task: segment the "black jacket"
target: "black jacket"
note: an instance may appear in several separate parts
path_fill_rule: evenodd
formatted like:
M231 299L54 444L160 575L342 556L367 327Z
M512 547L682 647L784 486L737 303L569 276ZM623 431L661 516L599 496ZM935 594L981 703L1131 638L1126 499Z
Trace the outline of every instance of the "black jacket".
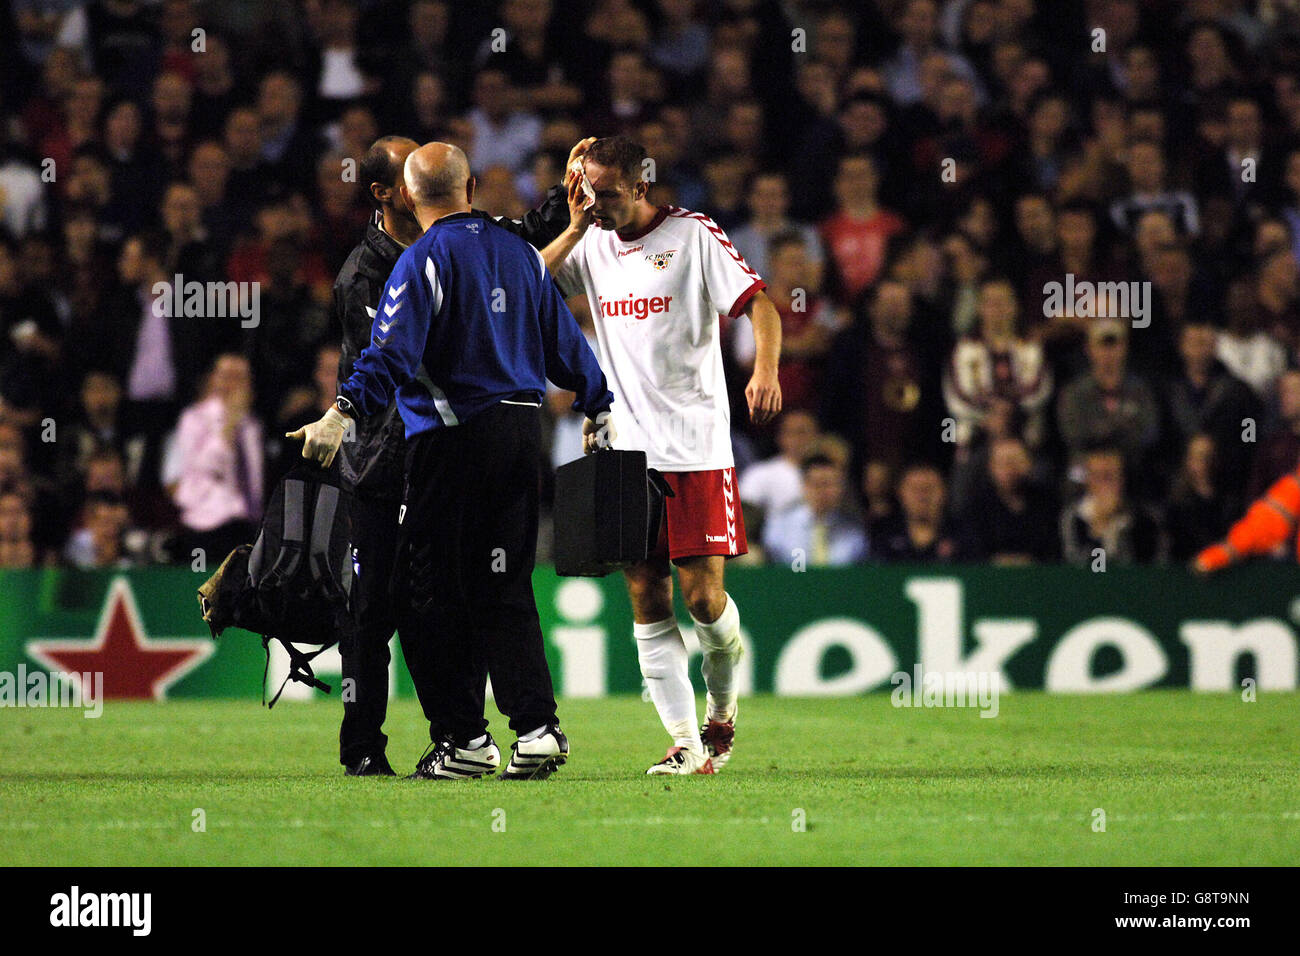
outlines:
M404 249L373 221L367 226L364 238L349 255L337 277L333 289L332 311L342 332L341 356L338 377L340 384L351 375L355 361L370 342L372 326L387 279ZM345 441L341 448L342 474L346 483L368 497L397 500L401 497L405 452L404 426L393 401L385 410L357 424L355 441ZM567 196L562 186L553 186L543 204L519 220L494 217L475 209L472 214L512 231L540 249L551 242L568 226Z

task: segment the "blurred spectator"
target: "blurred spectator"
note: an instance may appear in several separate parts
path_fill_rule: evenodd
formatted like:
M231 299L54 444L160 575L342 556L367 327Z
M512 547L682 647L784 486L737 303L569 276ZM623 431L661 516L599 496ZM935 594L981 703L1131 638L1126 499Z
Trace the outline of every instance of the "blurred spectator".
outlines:
M304 124L302 115L303 99L300 84L293 74L283 69L266 74L260 83L256 105L256 110L260 126L260 158L272 178L287 183L302 182L310 178L313 171L313 161L320 150L320 138L311 127Z
M797 232L787 232L774 237L771 243L772 258L765 276L768 283L767 291L782 319L782 358L778 372L784 408L813 410L820 400L817 387L823 361L832 339L846 323L843 313L819 295L820 279L816 265L809 260L804 240ZM752 373L755 351L752 326L746 319L735 322L734 352L738 364L747 374Z
M1120 448L1098 448L1087 452L1082 461L1084 494L1076 502L1065 509L1060 520L1063 557L1067 563L1094 566L1099 558L1105 559L1103 567L1115 564L1149 564L1163 561L1167 553L1163 532L1156 520L1145 508L1131 501L1125 489L1126 474L1125 455Z
M763 515L773 515L798 503L802 496L802 464L814 449L819 433L818 423L814 415L805 410L787 409L782 414L776 426L777 455L751 465L740 475L739 490L741 499L747 509L754 507Z
M1216 356L1230 372L1249 384L1260 398L1269 398L1275 383L1287 366L1287 351L1259 327L1254 288L1248 279L1239 278L1229 284L1225 296L1226 328L1219 331L1216 342Z
M177 411L210 354L212 321L172 314L174 276L167 271L168 239L160 232L147 232L131 237L123 246L117 266L120 284L111 295L105 314L88 318L100 325L79 332L86 341L103 341L106 353L99 356L124 385L133 429L145 435L150 443L142 473L147 477L155 476L160 438L173 425Z
M890 279L877 284L867 316L835 338L828 356L820 417L825 427L840 434L853 445L856 461L878 460L895 467L939 440L939 416L930 417L936 397L927 395L923 354L907 337L913 314L912 297L906 285Z
M938 50L938 4L932 0L906 0L897 6L899 12L893 26L902 39L897 54L886 66L885 72L890 93L894 100L903 105L910 105L922 96L921 65L927 55ZM953 75L973 79L973 69L961 56L948 52L943 52L948 71Z
M511 87L507 73L497 69L486 69L475 77L473 97L474 107L468 115L472 130L472 143L468 152L474 170L485 170L494 166L504 166L516 175L523 170L523 165L539 144L542 124L536 115L521 108L519 94Z
M178 180L168 185L163 194L160 212L161 221L169 241L165 269L196 280L205 281L218 278L221 270L220 252L211 240L210 232L203 222L203 212L199 192L187 182Z
M247 331L247 353L251 362L253 388L258 397L254 411L265 422L278 422L282 419L281 404L288 392L310 383L313 369L302 362L302 355L313 355L330 330L325 310L317 304L311 288L298 272L299 249L291 239L283 237L270 242L265 263L265 282L259 288L258 323Z
M191 61L194 71L191 115L192 123L191 134L197 139L215 139L221 135L225 118L240 99L242 91L230 59L229 48L224 38L208 30L205 40L205 52Z
M835 175L836 212L820 226L832 269L831 288L838 302L853 308L876 279L884 265L887 242L905 228L901 217L879 205L877 194L879 181L875 162L869 155L851 155L841 160Z
M357 28L362 8L352 0L323 0L317 4L308 5L308 13L315 13L313 26L316 32L319 45L316 51L318 59L311 82L315 95L329 117L337 114L341 105L378 92L379 82L369 76L363 64L362 52L357 41Z
M252 377L247 358L230 352L216 358L203 398L182 412L164 472L169 492L179 509L182 532L175 548L178 559L189 561L196 549L203 552L214 566L239 544L252 542L261 510L263 487L262 426L252 413L253 403Z
M11 146L0 139L0 228L14 238L21 238L30 232L45 229L47 222L47 204L42 186L40 170L17 153Z
M57 408L61 399L58 388L58 363L62 353L62 329L52 301L42 289L23 289L15 244L0 234L0 416L29 427L39 422L41 409Z
M583 93L568 75L565 65L571 59L563 48L566 32L549 30L557 7L553 0L506 0L499 6L504 29L504 49L495 48L494 40L485 40L478 50L476 65L482 67L490 60L493 68L502 70L530 109L544 111L575 108L582 104Z
M708 28L697 18L697 0L657 0L658 23L654 42L650 45L650 56L653 63L673 77L676 86L681 87L692 78L702 73L707 66L710 52L710 36Z
M105 80L116 93L138 97L144 94L158 64L158 56L162 46L155 5L136 0L89 0L85 4L73 7L62 20L57 38L58 45L79 51L84 64Z
M1041 413L1053 387L1038 344L1018 336L1018 304L1012 284L1004 278L992 278L979 285L979 326L975 333L959 341L944 376L944 392L948 407L956 419L956 443L966 448L986 435L993 438L1019 434L1031 447L1042 443Z
M1242 496L1221 491L1223 469L1217 465L1215 439L1209 434L1197 433L1187 441L1182 467L1173 484L1166 516L1170 560L1185 564L1205 548L1222 539L1241 510Z
M866 508L866 515L868 526L894 514L896 507L894 495L895 478L894 471L888 463L876 460L865 462L862 469L862 494Z
M89 495L82 509L82 522L69 538L63 557L67 563L82 569L109 568L130 568L134 563L127 551L126 539L129 526L129 517L126 505L119 497L103 492L94 492Z
M785 564L805 562L808 567L839 566L863 561L868 551L867 536L859 520L846 506L847 497L844 469L827 456L815 454L804 460L801 467L803 478L802 501L782 511L769 515L764 524L763 545L768 562Z
M820 267L824 260L824 256L819 235L811 225L794 221L789 218L789 184L783 173L768 171L758 173L753 179L749 189L748 202L750 217L744 224L730 233L732 241L754 270L764 277L768 277L772 242L780 235L793 232L802 239L806 254L812 263Z
M111 372L95 370L87 373L81 384L79 412L72 422L63 426L58 443L61 456L59 469L65 482L85 473L93 456L104 450L110 450L119 455L124 467L124 479L133 484L138 480L145 453L144 436L130 434L123 426L122 391L119 380Z
M873 524L870 529L871 559L888 563L946 563L975 561L981 557L979 544L964 525L949 514L947 507L947 489L941 471L932 464L914 463L902 469L895 489L900 511Z
M1262 497L1276 480L1296 469L1300 462L1300 370L1288 370L1277 380L1276 401L1276 421L1262 435L1245 494L1245 500L1252 501Z
M1162 211L1172 219L1181 235L1197 235L1200 227L1197 203L1193 195L1185 191L1168 189L1166 160L1160 145L1153 141L1139 140L1130 144L1128 149L1127 170L1130 194L1112 204L1111 215L1116 227L1126 232L1134 231L1141 216L1148 211Z
M1145 381L1126 370L1128 327L1116 318L1095 318L1088 327L1087 348L1089 371L1072 381L1061 391L1057 409L1060 432L1073 462L1078 462L1087 450L1101 444L1113 444L1121 450L1131 467L1139 467L1159 437L1160 413L1153 392Z
M1300 265L1289 250L1278 250L1267 255L1259 265L1256 278L1255 295L1260 324L1286 351L1294 359L1300 346L1300 306L1296 303L1300 290Z
M163 171L157 152L146 148L143 140L144 120L140 107L130 100L120 100L110 106L103 125L103 145L108 164L112 208L122 211L119 221L130 232L146 226L159 199L163 180Z
M1219 467L1215 483L1236 494L1244 494L1253 447L1242 439L1249 427L1252 434L1257 432L1263 405L1247 385L1231 374L1215 356L1216 330L1207 320L1193 320L1184 325L1179 341L1179 354L1182 361L1182 373L1168 384L1170 409L1176 439L1183 448L1195 434L1204 432L1212 439Z
M1005 565L1055 562L1060 559L1059 506L1049 491L1034 480L1032 458L1023 441L1015 436L1006 435L992 440L987 458L986 486L976 494L965 512L966 521L983 552L991 563Z
M33 567L36 563L36 551L31 537L32 521L27 502L20 492L0 486L0 569L17 569Z

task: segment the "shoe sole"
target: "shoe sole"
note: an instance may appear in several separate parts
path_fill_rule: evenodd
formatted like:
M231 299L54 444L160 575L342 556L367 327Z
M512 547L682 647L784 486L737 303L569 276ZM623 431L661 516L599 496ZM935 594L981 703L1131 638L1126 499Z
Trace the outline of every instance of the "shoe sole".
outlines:
M566 763L568 755L561 753L547 758L530 773L519 772L511 773L509 767L503 773L500 779L514 781L537 780L545 780L560 767Z
M655 769L662 765L657 764L647 770L645 775L654 776L675 776L698 775L712 775L716 773L716 769L713 763L713 758L709 757L700 767L692 771L686 772L675 770L661 770Z
M480 779L490 776L496 773L496 768L490 770L474 773L463 774L443 775L434 774L424 775L416 773L408 775L402 779L408 780L427 781L450 781Z

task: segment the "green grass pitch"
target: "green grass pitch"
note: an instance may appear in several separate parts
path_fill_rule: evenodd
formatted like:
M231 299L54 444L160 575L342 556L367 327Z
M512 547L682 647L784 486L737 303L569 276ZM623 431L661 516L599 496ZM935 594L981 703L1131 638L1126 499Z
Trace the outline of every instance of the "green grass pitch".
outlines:
M561 702L561 718L574 748L570 763L547 783L509 784L495 779L441 784L388 779L347 779L336 762L337 704L282 704L269 714L251 701L108 702L99 720L72 710L0 710L0 865L47 865L690 864L1179 865L1294 864L1300 857L1300 695L1263 693L1251 704L1232 696L1169 691L1112 696L1003 695L999 717L983 720L974 709L894 709L887 693L848 699L749 699L741 702L737 753L726 773L713 777L647 778L643 769L662 754L666 739L650 705L633 698ZM388 721L390 759L405 773L422 751L422 720L413 702L394 702ZM494 714L493 729L504 751L513 738ZM196 809L204 813L206 832L195 832ZM1094 830L1097 809L1105 812L1105 832Z

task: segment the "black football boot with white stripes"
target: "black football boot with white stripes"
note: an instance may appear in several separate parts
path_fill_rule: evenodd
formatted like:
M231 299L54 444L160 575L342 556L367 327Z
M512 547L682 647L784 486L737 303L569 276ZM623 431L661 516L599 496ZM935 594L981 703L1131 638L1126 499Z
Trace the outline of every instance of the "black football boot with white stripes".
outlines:
M417 764L416 771L406 779L439 780L475 779L494 774L500 765L501 757L499 749L490 735L486 735L486 741L478 748L459 747L450 737L433 743Z
M552 725L532 740L518 740L512 747L513 752L509 763L502 775L502 780L544 780L568 760L569 748L567 738L558 725Z

